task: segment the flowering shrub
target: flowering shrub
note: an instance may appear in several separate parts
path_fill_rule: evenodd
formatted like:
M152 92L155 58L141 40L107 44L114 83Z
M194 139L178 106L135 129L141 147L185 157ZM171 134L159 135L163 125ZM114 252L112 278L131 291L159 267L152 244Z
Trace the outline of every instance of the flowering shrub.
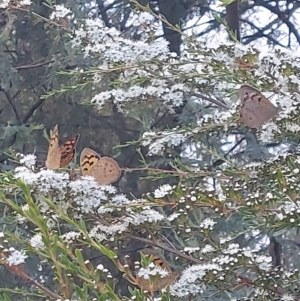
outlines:
M299 155L297 146L299 125L299 56L287 51L265 52L258 48L231 43L214 46L199 43L191 37L184 36L185 50L181 58L169 52L167 42L150 38L157 30L157 17L145 12L132 18L142 33L140 42L125 39L116 29L106 29L102 21L87 18L73 24L74 31L67 29L69 46L93 62L93 68L82 69L78 68L64 74L73 84L51 92L56 95L92 86L93 95L87 99L99 111L113 103L122 114L132 116L139 120L156 115L165 118L160 109L172 115L187 102L186 114L190 104L194 105L190 122L181 122L167 129L146 126L139 140L127 144L147 148L147 156L140 158L144 165L140 168L154 178L178 177L178 185L163 184L142 196L125 195L112 185L100 185L91 177L85 177L72 181L66 172L35 168L35 157L29 154L19 160L21 165L10 172L2 173L0 199L4 206L4 217L9 219L15 228L0 232L0 265L26 282L22 290L27 299L88 300L197 300L298 300L298 248L297 231L299 223ZM282 109L278 117L254 133L240 125L238 117L239 103L235 91L244 82L260 88L267 97L271 91L276 92L278 103ZM155 258L138 256L143 266L135 266L136 255L141 249L140 244L150 246L170 264L166 267L155 264ZM72 10L57 4L45 22L54 25L63 18L75 18ZM152 167L148 162L154 156L165 158L177 147L181 148L180 156L166 160L171 168ZM161 282L170 274L174 275L167 288L154 289L155 283ZM28 270L27 260L37 260L36 271ZM8 0L5 7L18 9L30 3L11 4ZM1 287L7 301L16 293ZM151 283L146 291L140 284L142 278ZM286 142L281 144L267 145L275 140ZM227 143L235 144L227 153ZM136 107L140 107L139 114L135 115ZM119 284L124 277L127 283ZM240 142L233 141L237 136Z

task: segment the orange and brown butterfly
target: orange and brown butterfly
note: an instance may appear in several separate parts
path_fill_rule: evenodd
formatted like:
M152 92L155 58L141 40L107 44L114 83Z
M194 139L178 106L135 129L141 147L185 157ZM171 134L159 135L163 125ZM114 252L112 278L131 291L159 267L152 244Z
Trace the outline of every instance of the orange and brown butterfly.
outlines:
M250 128L254 128L257 129L270 120L275 117L281 108L275 106L271 103L269 99L268 99L257 90L247 85L242 85L238 92L241 101L240 114L240 119L244 124Z
M83 176L89 175L94 177L99 184L110 184L116 182L120 178L121 174L121 170L117 162L113 159L109 157L100 157L100 155L93 150L89 148L84 148L81 153L80 160L80 164Z
M146 279L143 277L137 277L137 285L141 288L150 292L153 294L154 292L162 289L169 285L170 285L175 282L179 275L180 274L172 270L167 262L163 257L159 255L154 251L150 249L145 249L141 251L146 258L151 256L152 261L154 265L161 268L168 272L168 276L167 274L166 277L161 277L158 279L154 281L150 279Z
M74 137L66 141L64 145L61 146L59 143L58 129L58 125L56 125L53 130L50 131L50 140L47 157L45 164L48 169L57 169L66 165L72 160L75 154L75 148L77 143L80 136L78 133L75 137Z

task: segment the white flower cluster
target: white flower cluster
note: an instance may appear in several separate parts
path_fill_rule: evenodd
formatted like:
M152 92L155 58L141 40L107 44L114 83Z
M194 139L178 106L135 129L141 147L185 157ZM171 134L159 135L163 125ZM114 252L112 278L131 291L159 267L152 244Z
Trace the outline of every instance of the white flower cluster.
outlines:
M206 230L211 230L209 231L213 230L214 226L217 223L210 218L207 218L201 222L200 227L201 229Z
M223 270L218 264L200 264L198 265L194 265L189 267L183 271L179 280L175 283L171 285L170 290L170 294L180 297L185 297L189 295L194 295L203 293L204 289L199 283L200 283L209 271L215 274Z
M30 245L36 249L44 249L45 246L43 241L42 239L42 235L39 233L35 234L30 240Z
M10 4L12 4L17 7L28 6L29 6L33 3L29 0L22 0L18 1L8 0L0 0L0 8L4 8L2 9L8 8Z
M202 91L199 85L214 83L213 99L222 99L230 109L226 111L216 109L213 113L204 111L199 120L199 126L206 123L221 123L228 126L233 121L240 103L237 99L237 95L232 96L232 90L238 89L243 82L229 83L227 78L244 67L239 62L248 55L255 56L256 60L253 64L252 72L257 79L257 86L269 84L276 89L276 100L282 109L277 119L286 121L291 114L295 114L299 111L300 97L295 89L291 90L291 86L300 83L295 76L284 75L284 68L300 68L300 57L290 51L282 51L270 54L248 45L242 45L230 43L221 47L203 45L201 53L185 53L179 58L174 57L168 50L167 43L163 40L158 40L154 42L142 41L133 41L122 38L116 30L106 29L101 21L88 20L85 26L76 31L73 45L83 47L86 55L100 55L104 61L97 71L95 77L97 86L102 78L101 74L113 73L118 77L119 87L103 91L93 96L92 101L100 110L107 101L112 101L119 107L130 101L154 100L172 112L173 107L182 105L184 100L191 100L204 104L210 103L207 99L195 95L201 95ZM275 135L280 135L283 130L294 132L299 130L298 122L288 122L276 123L270 122L262 127L260 140L267 142L273 139ZM149 155L162 154L165 145L174 141L179 144L186 140L187 136L182 134L178 136L171 131L159 140L148 143L150 147ZM216 62L223 67L217 70L211 66L211 62ZM262 91L268 97L275 92ZM267 75L272 69L272 79ZM196 50L200 46L196 44L192 46ZM85 47L81 41L85 38ZM120 64L117 68L115 63ZM90 41L87 45L86 40Z
M2 254L0 254L0 259L1 259L6 262L9 266L18 265L25 263L26 258L28 258L29 257L25 254L24 250L19 251L12 247L7 250L8 249L4 249Z
M141 211L137 213L133 211L130 207L126 208L126 215L121 218L119 218L117 223L112 224L108 225L104 225L100 223L97 224L91 229L90 234L91 237L94 237L100 241L111 240L109 241L114 241L114 237L116 234L120 234L128 230L130 225L137 226L147 223L156 223L165 219L165 218L162 214L155 210L150 208L149 206L144 206ZM135 202L133 203L137 204L140 202ZM144 200L140 200L141 203Z
M68 182L70 176L66 173L57 173L52 170L43 169L38 172L36 172L26 167L21 166L15 169L15 178L20 179L26 184L31 186L36 194L42 196L52 196L53 200L57 200L65 198L66 194L66 189Z
M54 5L54 11L49 15L50 20L53 20L63 18L72 13L72 11L64 6L62 5Z
M165 196L170 194L173 190L173 189L169 184L165 184L161 186L157 189L155 189L154 193L154 197L157 198L163 198Z
M272 269L271 256L257 255L257 249L244 248L240 248L238 244L229 244L227 248L222 251L223 254L214 258L209 262L194 265L187 268L183 271L179 280L175 283L171 285L170 290L171 294L178 297L185 297L189 295L194 295L205 292L205 284L207 280L203 279L209 274L211 280L211 273L215 278L214 283L218 280L223 282L229 270L233 270L236 265L237 270L240 266L238 260L243 258L243 263L246 259L249 263L249 268L253 268L253 264L257 266L253 270L258 269L262 272L268 272ZM201 253L210 253L216 251L213 247L207 244ZM246 268L246 264L244 263L245 268ZM186 251L189 251L188 247Z
M177 133L174 131L164 131L159 133L151 132L144 132L142 138L143 138L142 143L143 146L149 146L148 156L162 155L164 151L167 147L171 147L178 146L185 142L187 138L188 134L189 133Z
M138 271L137 276L145 279L148 280L152 277L159 275L161 279L162 278L167 277L170 273L170 272L166 270L166 269L156 265L152 262L146 267L141 267Z
M129 206L125 208L127 214L119 219L118 223L106 225L97 222L93 228L89 230L89 235L101 241L106 240L114 240L114 235L119 234L127 230L130 225L137 226L146 223L156 223L165 219L164 215L148 206L142 206L147 200L130 200L123 194L117 194L117 189L110 185L99 185L93 177L87 176L81 178L74 181L69 180L69 174L62 172L62 173L51 170L45 169L38 171L34 171L33 167L35 163L34 157L31 155L23 156L21 161L29 167L17 167L14 174L15 178L20 179L32 188L32 193L39 205L39 210L45 214L49 209L51 213L51 219L47 220L48 228L56 227L55 221L59 220L57 215L52 212L46 202L44 202L44 198L48 198L52 200L66 212L68 208L71 208L75 218L80 218L89 214L98 214L102 216L107 213L118 210L118 206L123 206L131 204L141 208L137 213ZM30 244L37 249L42 249L44 246L41 235L38 233L30 239ZM72 241L82 237L80 233L72 231L63 235L63 239L67 241ZM170 192L172 188L167 185L159 187L160 195ZM19 223L27 221L23 217L19 216ZM28 205L25 205L21 208L25 211L29 209Z
M142 41L133 41L121 37L120 32L114 29L108 29L100 19L92 20L94 19L87 19L85 25L75 31L74 35L73 44L74 47L78 46L82 46L85 54L87 56L95 54L100 54L103 59L106 59L110 62L129 63L133 63L150 61L155 58L156 59L163 60L167 58L169 53L166 41L162 39L158 41L153 41L150 45ZM84 46L82 45L83 39L90 42Z

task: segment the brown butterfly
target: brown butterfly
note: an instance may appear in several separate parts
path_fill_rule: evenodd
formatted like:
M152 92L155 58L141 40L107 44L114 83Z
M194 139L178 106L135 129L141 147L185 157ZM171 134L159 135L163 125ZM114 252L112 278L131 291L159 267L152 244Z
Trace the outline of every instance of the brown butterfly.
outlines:
M80 160L80 164L82 171L82 176L88 175L93 176L99 184L110 184L116 182L120 178L121 172L120 168L117 162L113 159L109 157L102 157L90 148L84 148L81 153Z
M160 290L165 287L175 282L179 275L177 272L172 271L170 267L164 258L157 254L153 251L148 249L145 249L140 252L146 256L144 257L148 257L152 256L153 262L155 265L169 272L169 274L165 277L160 278L156 281L152 281L148 279L146 279L142 277L137 277L137 283L139 287L148 291L152 293L152 294L156 291Z
M61 146L59 143L58 130L58 125L56 125L53 130L50 131L50 140L47 157L45 164L48 169L57 169L66 165L72 160L75 154L75 148L77 143L80 136L78 133L75 137L74 137L66 141L64 145Z
M247 126L251 128L255 128L257 129L274 117L279 112L280 108L275 106L264 96L257 90L247 85L242 85L238 92L241 101L240 114L240 118L243 123Z

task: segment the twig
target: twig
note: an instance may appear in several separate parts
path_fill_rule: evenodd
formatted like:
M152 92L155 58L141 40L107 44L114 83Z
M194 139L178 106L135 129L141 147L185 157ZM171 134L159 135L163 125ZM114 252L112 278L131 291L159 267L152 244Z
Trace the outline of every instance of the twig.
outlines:
M51 61L49 61L41 63L32 64L28 65L18 66L12 67L15 68L17 70L27 69L40 67L54 62L53 60Z
M14 104L13 100L9 92L8 92L1 88L0 91L2 91L5 95L10 105L14 112L19 125L22 125L22 121L20 116L15 105Z
M245 137L242 137L232 148L228 150L228 151L224 156L225 159L227 159L228 155L236 149L245 139ZM221 165L226 161L222 159L218 159L220 160L216 160L212 165L212 167L217 167Z
M135 236L131 234L126 234L126 236L135 240L143 242L150 245L158 247L174 254L178 255L178 256L188 260L189 261L199 264L201 264L204 262L202 261L190 256L183 253L182 253L176 249L173 249L166 246L155 241L150 240L145 238Z
M190 93L188 93L192 96L198 97L213 103L223 108L228 110L230 108L227 105L221 102L210 97L208 97L204 95L194 92Z
M44 100L45 99L39 99L29 110L25 116L23 120L23 123L26 123L36 110L43 104Z
M140 167L142 168L122 168L120 169L126 172L139 171L150 171L158 173L167 173L176 175L180 177L187 176L190 174L192 174L196 177L202 177L213 176L217 173L209 171L207 172L199 172L195 171L195 172L190 171L174 170L168 170L156 168L144 167ZM220 179L226 179L231 178L228 176L221 176ZM245 171L244 175L248 174Z
M37 287L42 291L55 300L60 300L61 298L62 297L54 293L50 290L42 285L38 282L33 279L25 273L22 269L20 265L13 265L11 266L7 263L6 258L6 257L3 252L1 254L0 252L1 257L0 257L2 260L0 261L9 271L25 280L27 282Z

